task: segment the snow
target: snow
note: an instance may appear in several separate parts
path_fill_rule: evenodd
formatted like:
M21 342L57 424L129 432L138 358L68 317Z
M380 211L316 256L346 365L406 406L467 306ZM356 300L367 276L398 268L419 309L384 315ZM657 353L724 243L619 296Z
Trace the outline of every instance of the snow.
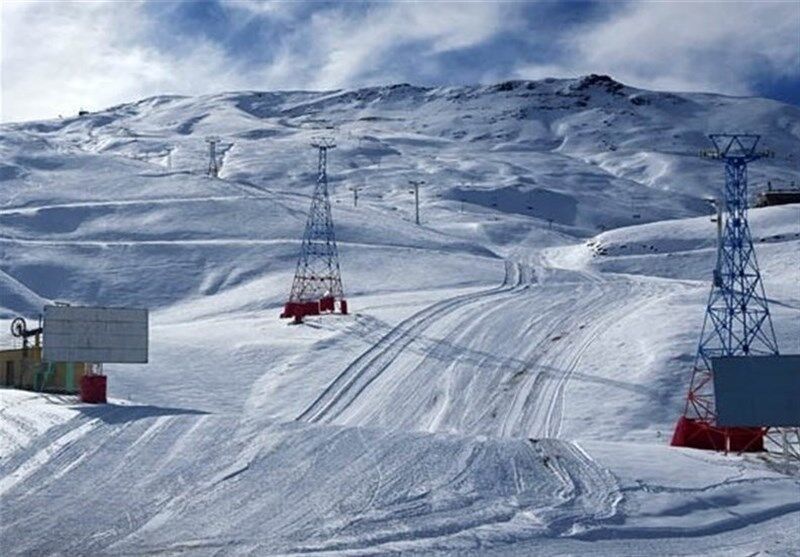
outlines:
M711 454L667 447L688 382L713 264L715 231L706 197L720 192L722 165L696 157L708 132L734 128L760 132L776 156L750 165L751 190L799 179L800 108L762 99L640 91L594 75L579 79L509 82L493 86L426 88L403 85L328 92L235 92L199 97L159 96L77 118L5 125L0 131L0 318L35 317L48 300L151 308L151 353L148 365L108 365L111 405L89 406L73 398L0 390L0 548L3 554L378 554L386 553L535 554L788 554L800 551L800 481L769 456ZM338 146L329 154L333 210L350 315L313 318L296 327L277 318L290 286L317 162L308 141L320 134L336 135ZM753 209L750 220L781 351L800 353L800 206ZM221 136L221 178L205 178L206 135ZM422 226L414 225L410 179L421 180ZM360 187L358 207L352 207L352 186ZM0 342L14 344L3 326Z

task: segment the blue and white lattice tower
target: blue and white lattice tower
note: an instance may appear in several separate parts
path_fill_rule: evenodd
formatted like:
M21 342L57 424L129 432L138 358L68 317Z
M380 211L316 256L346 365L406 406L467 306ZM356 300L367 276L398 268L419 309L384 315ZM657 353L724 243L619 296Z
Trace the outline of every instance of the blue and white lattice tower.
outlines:
M342 314L347 314L347 304L344 297L328 189L327 166L328 152L336 146L329 138L321 138L313 141L312 146L318 149L317 180L305 229L300 253L289 299L285 306L281 317L294 317L296 322L300 322L305 315L317 315L324 311L334 312L337 303Z

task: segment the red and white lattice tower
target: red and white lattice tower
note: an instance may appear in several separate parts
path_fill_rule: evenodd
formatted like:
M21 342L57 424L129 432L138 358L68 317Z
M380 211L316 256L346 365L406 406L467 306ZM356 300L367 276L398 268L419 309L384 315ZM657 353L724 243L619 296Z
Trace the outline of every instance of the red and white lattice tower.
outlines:
M313 140L312 146L318 150L318 171L317 180L306 225L299 257L289 299L284 308L281 318L292 318L299 323L306 315L318 315L323 312L335 312L337 307L342 314L347 314L347 303L344 297L328 189L327 168L327 160L328 152L335 147L333 140L326 138Z

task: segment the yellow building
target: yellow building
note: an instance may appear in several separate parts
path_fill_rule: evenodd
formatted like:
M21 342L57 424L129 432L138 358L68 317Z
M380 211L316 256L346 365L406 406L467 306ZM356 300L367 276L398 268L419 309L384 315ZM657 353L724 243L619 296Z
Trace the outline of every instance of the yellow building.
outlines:
M82 363L53 363L41 362L42 348L38 346L16 349L0 350L0 386L10 387L40 392L75 394L79 393L81 377L86 373L87 365Z

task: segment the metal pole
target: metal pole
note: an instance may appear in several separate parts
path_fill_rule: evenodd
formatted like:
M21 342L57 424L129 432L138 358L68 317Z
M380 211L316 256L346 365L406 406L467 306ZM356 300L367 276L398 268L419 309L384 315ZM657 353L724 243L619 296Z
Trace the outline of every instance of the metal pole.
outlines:
M420 224L419 201L419 186L426 182L422 180L409 180L409 182L414 188L413 192L415 196L415 222L418 226Z
M717 213L717 243L718 263L722 248L723 227L724 221L722 202L715 202Z
M716 251L717 255L715 269L719 274L722 255L722 240L724 224L724 219L723 212L724 208L721 200L713 197L705 199L716 209L716 217L711 219L712 222L716 222L717 228L717 234Z
M420 224L419 211L419 185L415 183L415 221L418 226Z
M210 145L210 158L211 168L210 172L212 176L216 177L218 173L217 165L216 150L216 142L211 140Z
M781 428L782 447L784 455L784 463L788 471L790 462L790 458L789 445L787 431L785 428Z

